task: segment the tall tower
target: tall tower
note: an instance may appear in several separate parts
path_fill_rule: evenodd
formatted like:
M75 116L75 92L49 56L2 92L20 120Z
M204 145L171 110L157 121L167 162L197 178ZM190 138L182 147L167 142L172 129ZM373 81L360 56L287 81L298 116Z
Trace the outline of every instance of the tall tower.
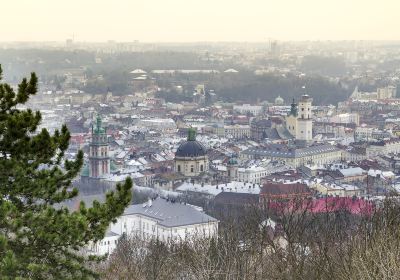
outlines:
M102 121L99 115L98 117L97 115L95 128L92 124L92 138L91 142L89 146L89 177L94 178L100 178L110 173L110 168L109 147L106 133L105 128L102 127Z
M232 156L229 160L227 165L227 169L228 177L229 177L231 181L237 180L238 174L238 165L237 158L234 156Z
M298 107L298 111L297 128L296 139L298 140L311 141L312 139L312 98L308 95L303 95L300 100Z

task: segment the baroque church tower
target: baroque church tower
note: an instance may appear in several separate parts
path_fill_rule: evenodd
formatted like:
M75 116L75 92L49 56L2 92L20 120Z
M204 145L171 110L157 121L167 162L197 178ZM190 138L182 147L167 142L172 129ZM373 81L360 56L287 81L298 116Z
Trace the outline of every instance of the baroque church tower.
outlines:
M102 126L102 119L97 115L96 122L95 126L92 125L92 137L91 142L89 146L89 178L101 178L106 175L110 174L110 167L109 146L106 131Z

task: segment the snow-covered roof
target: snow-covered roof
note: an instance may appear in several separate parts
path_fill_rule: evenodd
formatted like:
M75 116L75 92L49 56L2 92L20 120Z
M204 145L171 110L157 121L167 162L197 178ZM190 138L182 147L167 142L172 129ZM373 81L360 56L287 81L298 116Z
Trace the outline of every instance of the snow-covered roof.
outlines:
M252 184L234 181L226 184L214 185L210 185L206 184L204 185L188 183L186 182L177 188L176 191L183 192L195 192L215 196L222 192L250 193L255 194L260 194L260 185L256 184Z
M240 72L232 68L225 70L224 73L237 73Z
M141 69L136 69L130 72L132 74L146 74L147 72Z
M342 175L346 177L357 176L359 176L365 173L363 169L359 167L354 167L350 168L342 169L339 170Z

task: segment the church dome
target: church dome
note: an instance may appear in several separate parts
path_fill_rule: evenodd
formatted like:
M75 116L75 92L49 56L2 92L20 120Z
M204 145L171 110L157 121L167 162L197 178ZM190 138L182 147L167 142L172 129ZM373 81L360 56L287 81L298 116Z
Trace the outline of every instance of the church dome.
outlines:
M284 99L280 96L278 96L275 100L275 104L278 105L283 105L284 103Z
M205 156L207 152L207 151L206 147L195 139L195 130L191 128L190 128L188 133L189 133L187 140L179 146L175 154L176 157L196 157Z
M186 141L186 142L180 145L175 155L177 157L197 157L206 155L206 149L200 142L196 141Z
M238 163L236 156L233 156L229 159L228 164L229 165L237 165Z

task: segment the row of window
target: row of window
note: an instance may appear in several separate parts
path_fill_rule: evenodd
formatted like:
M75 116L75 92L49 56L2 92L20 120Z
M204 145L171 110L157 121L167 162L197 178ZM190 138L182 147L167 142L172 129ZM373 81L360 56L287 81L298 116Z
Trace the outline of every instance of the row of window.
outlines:
M94 156L107 156L107 151L108 151L107 147L103 147L100 149L100 153L99 154L99 149L93 148L91 151L91 155Z
M194 171L194 167L192 164L190 167L190 172L193 173ZM181 165L177 165L177 171L180 172L181 172ZM204 168L202 164L200 166L200 172L203 172L204 170Z
M118 240L112 240L114 241L107 240L109 241L100 241L99 244L101 246L109 245L113 244L117 244L118 242Z

